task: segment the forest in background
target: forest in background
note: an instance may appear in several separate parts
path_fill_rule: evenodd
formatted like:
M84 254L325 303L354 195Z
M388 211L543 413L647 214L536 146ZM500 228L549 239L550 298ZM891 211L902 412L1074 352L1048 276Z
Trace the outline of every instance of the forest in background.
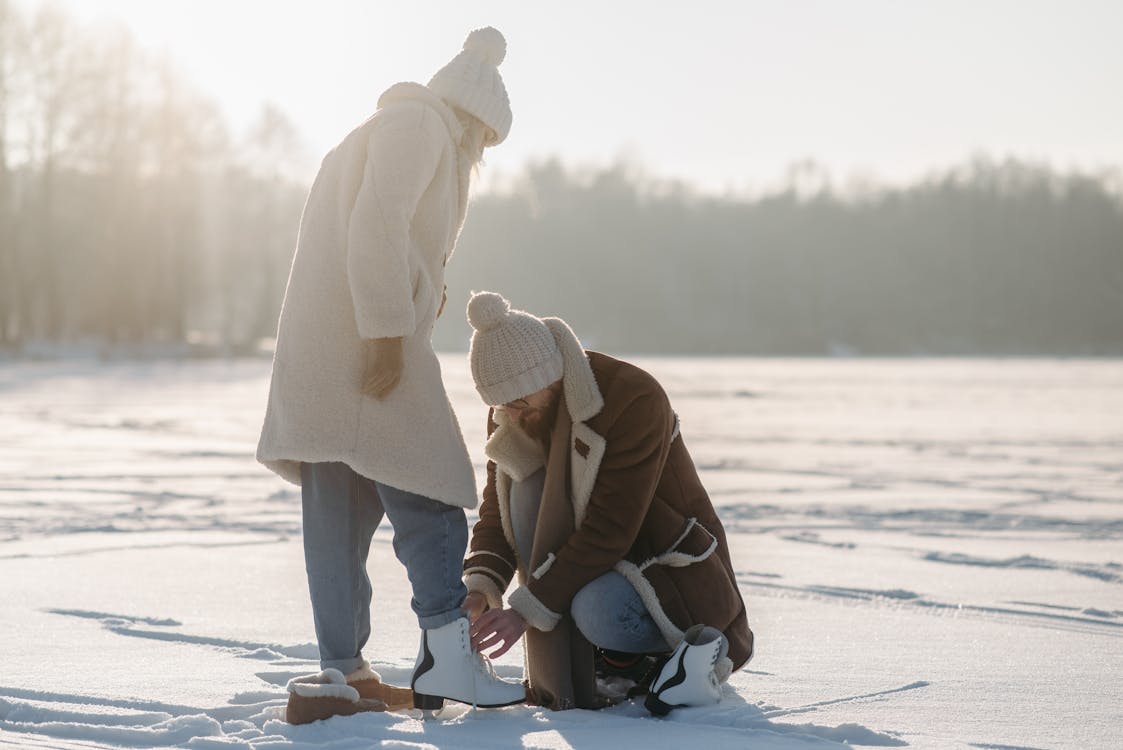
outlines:
M108 350L194 343L232 353L251 351L274 329L307 187L294 173L302 142L293 123L274 106L266 105L247 133L234 134L215 103L186 80L169 60L146 52L126 28L82 26L49 4L29 15L9 0L0 0L0 347L15 351L45 344L93 344Z
M755 196L715 196L647 176L627 164L580 170L549 159L527 167L496 190L475 196L449 274L449 306L434 335L438 349L465 349L469 332L463 313L469 290L500 290L518 307L567 319L590 348L633 353L829 355L1123 355L1123 179L1117 169L1091 174L1060 171L1048 165L978 157L907 186L836 187L814 163L796 163L784 184ZM0 0L0 349L19 354L54 346L90 346L106 352L160 350L233 354L256 352L274 331L308 184L300 175L302 143L295 125L275 107L266 106L249 132L233 133L215 103L185 80L172 63L146 52L125 29L86 29L51 7L24 15L8 0Z
M787 187L754 199L708 197L682 186L648 183L622 166L579 176L553 161L530 167L509 193L477 197L448 273L449 289L501 290L518 307L566 318L588 346L614 351L699 354L884 355L1123 355L1123 203L1117 175L1063 174L1045 166L978 159L907 187L837 191L813 164L794 168ZM453 348L470 334L460 308L438 327L438 345Z

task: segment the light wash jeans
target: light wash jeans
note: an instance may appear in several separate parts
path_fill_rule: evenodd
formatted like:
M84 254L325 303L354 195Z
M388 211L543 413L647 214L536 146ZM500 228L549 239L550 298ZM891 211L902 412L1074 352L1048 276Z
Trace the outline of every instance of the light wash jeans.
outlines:
M343 463L303 463L301 473L305 561L322 669L335 668L346 674L359 668L363 660L361 652L370 635L370 610L372 590L366 566L372 536L385 514L393 528L393 546L396 556L406 568L413 592L411 604L422 629L436 629L465 616L460 607L467 593L460 574L468 537L465 510L388 486L362 476Z
M631 653L662 653L668 651L669 647L638 593L623 575L614 570L603 574L580 589L571 603L570 615L586 639L602 649ZM529 559L544 486L545 470L541 469L525 480L511 483L511 519L519 558L525 562Z

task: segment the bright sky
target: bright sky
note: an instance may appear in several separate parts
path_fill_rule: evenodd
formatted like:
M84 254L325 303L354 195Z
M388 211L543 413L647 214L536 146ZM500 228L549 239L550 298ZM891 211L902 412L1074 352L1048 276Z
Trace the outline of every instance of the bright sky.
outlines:
M841 183L851 176L899 182L962 161L972 154L1013 155L1088 169L1123 164L1123 3L1112 0L753 0L662 2L658 0L448 1L55 0L81 19L121 18L152 51L166 50L198 85L221 102L235 127L245 127L266 99L274 101L297 123L316 159L373 111L379 92L400 79L424 82L456 53L469 29L493 24L507 36L508 56L501 69L512 103L514 122L509 140L487 154L487 173L516 172L526 160L554 155L579 164L606 164L621 157L641 163L651 175L683 178L711 191L760 189L781 180L790 162L811 157L827 165ZM39 6L42 0L21 0L25 7Z

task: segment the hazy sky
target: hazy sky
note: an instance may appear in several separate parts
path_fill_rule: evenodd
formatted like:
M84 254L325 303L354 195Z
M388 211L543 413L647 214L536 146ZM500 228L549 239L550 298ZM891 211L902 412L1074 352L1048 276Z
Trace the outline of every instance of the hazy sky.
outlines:
M644 164L651 174L687 179L709 190L758 189L779 182L791 161L811 157L825 163L842 183L850 175L897 181L964 160L970 154L1014 155L1085 168L1123 164L1123 2L1003 0L808 0L721 2L475 0L471 2L320 0L313 2L229 0L56 0L80 19L121 18L151 50L168 52L197 84L220 101L237 129L245 126L266 99L276 102L299 125L315 160L372 111L380 91L400 80L425 81L458 51L468 30L493 24L508 37L508 56L501 69L511 98L515 121L508 141L488 153L486 173L514 172L527 160L556 154L573 163L606 164L621 156ZM21 0L28 9L43 4L38 0Z

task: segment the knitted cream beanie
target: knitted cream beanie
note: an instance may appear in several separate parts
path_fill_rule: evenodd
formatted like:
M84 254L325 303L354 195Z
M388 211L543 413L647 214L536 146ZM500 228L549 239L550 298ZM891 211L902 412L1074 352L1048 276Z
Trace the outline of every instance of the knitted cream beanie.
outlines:
M506 54L506 43L502 34L493 27L485 27L471 32L465 41L461 52L433 76L427 87L447 102L475 116L494 132L494 138L489 138L485 145L492 146L503 141L509 133L512 117L508 96L498 69Z
M563 356L552 333L543 320L527 312L511 309L508 300L493 292L482 292L471 296L467 310L468 318L474 330L469 353L472 374L477 390L486 404L495 406L519 399L542 389L562 378L564 370Z

